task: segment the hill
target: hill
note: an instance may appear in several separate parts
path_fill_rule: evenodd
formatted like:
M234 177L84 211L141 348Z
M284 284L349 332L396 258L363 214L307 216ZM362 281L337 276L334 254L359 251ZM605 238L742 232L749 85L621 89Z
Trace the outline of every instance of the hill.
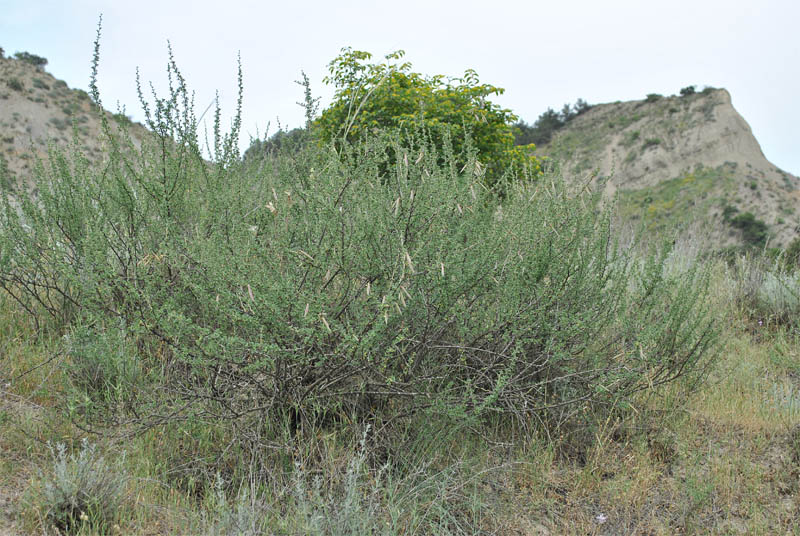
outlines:
M778 168L766 159L748 124L733 107L730 94L724 89L708 88L700 93L667 97L652 95L647 100L599 104L578 115L555 133L551 140L537 149L538 154L552 157L568 180L582 184L590 181L607 195L619 194L619 212L623 221L635 223L642 219L650 230L669 230L678 227L697 235L703 234L714 247L754 242L758 245L786 246L800 231L800 216L796 209L800 204L800 179Z
M88 94L82 90L69 88L65 82L57 79L34 62L18 59L0 57L0 167L5 166L14 185L30 184L33 171L34 155L43 158L47 156L48 142L65 148L72 140L74 135L88 158L95 163L102 158L104 142L101 133L101 121ZM146 130L142 125L131 122L125 115L106 112L108 116L129 124L132 136L136 139L142 139Z

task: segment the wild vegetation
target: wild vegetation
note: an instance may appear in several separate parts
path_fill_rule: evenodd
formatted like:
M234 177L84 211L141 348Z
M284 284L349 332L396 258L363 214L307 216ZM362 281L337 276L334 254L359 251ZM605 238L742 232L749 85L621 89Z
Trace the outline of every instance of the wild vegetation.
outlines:
M574 105L565 104L559 113L550 108L541 114L533 124L529 124L524 121L519 121L514 125L515 129L515 145L526 145L530 144L539 145L548 143L551 139L554 133L563 127L576 117L589 110L592 106L582 99L578 99Z
M573 191L560 177L517 165L487 137L469 128L434 126L438 115L403 109L371 128L385 79L442 106L438 91L469 104L489 90L471 78L453 86L399 69L361 68L368 57L348 51L331 65L343 91L317 119L309 92L307 129L263 142L261 155L243 159L238 153L239 113L226 134L217 109L209 155L200 148L190 90L170 54L168 95L140 101L151 137L138 145L128 134L128 117L100 113L107 149L103 166L93 166L77 144L68 152L52 146L49 160L36 165L37 192L4 190L0 229L0 343L3 348L0 485L23 486L16 523L27 531L75 534L511 534L733 531L740 522L754 533L797 530L797 474L800 469L800 395L796 384L800 275L786 265L757 258L704 259L681 244L651 243L617 234L610 209L589 193ZM513 116L486 103L485 111L505 147ZM91 99L101 110L96 44ZM366 94L346 95L363 83L374 84ZM359 78L351 86L336 67Z

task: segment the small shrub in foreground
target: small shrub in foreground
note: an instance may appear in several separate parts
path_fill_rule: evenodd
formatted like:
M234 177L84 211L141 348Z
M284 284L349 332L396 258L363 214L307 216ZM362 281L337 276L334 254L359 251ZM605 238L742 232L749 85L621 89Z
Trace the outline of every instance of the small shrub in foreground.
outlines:
M86 526L102 532L108 530L119 519L125 500L126 477L96 452L96 448L84 440L78 455L67 455L66 446L62 444L51 447L53 466L51 470L42 474L31 492L31 502L34 509L51 525L68 534L78 533Z

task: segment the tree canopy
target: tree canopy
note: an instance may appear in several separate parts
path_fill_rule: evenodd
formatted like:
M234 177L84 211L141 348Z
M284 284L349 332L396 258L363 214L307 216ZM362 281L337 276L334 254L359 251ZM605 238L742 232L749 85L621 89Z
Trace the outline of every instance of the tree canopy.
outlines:
M401 62L405 52L397 51L387 55L383 63L374 63L369 52L354 50L347 47L329 65L329 74L324 81L336 87L333 101L313 124L322 142L340 140L355 141L382 129L403 129L409 131L420 129L433 138L440 148L449 139L454 152L458 154L465 150L468 138L480 161L487 168L486 180L489 185L496 183L505 172L512 171L535 176L541 173L540 161L532 155L533 145L515 146L513 122L518 118L509 110L491 102L488 97L500 95L505 91L501 88L480 82L478 74L473 70L467 70L462 77L452 78L441 75L428 76L413 71L410 62Z

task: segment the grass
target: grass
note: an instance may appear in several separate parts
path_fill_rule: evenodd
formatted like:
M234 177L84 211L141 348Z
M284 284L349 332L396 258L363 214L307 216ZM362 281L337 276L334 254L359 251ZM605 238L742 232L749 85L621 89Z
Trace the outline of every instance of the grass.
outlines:
M730 169L724 165L714 169L708 168L697 169L674 179L667 180L644 190L621 191L618 205L619 215L624 221L643 220L649 232L657 232L684 227L697 221L697 214L707 214L709 210L721 204L723 200L711 195L714 191L733 191Z

